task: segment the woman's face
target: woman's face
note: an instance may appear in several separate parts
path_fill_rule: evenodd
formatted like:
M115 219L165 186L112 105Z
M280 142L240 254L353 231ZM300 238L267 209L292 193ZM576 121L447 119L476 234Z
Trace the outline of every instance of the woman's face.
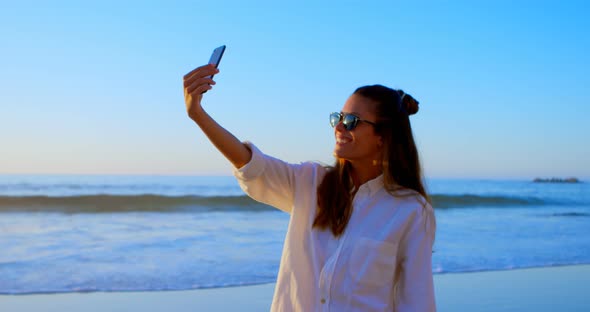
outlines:
M347 131L341 122L335 127L335 134L336 144L334 150L334 156L340 158L359 163L378 161L381 159L381 152L382 140L380 136L376 135L373 125L363 121L359 121L354 129ZM353 114L361 119L376 123L377 119L374 112L375 106L377 105L374 101L359 95L354 94L348 98L344 105L341 112L347 114Z

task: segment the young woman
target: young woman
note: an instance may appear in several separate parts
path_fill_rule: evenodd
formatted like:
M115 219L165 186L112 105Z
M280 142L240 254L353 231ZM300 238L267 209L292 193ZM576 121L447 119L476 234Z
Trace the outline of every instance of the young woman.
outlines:
M327 167L314 163L290 164L266 155L250 142L243 143L214 121L201 107L202 94L216 83L207 76L218 73L213 65L205 65L194 70L184 77L184 91L187 112L212 142L235 167L235 175L244 191L253 198L291 214L285 241L271 311L436 311L430 258L435 232L434 213L422 183L420 164L408 117L418 111L418 102L404 92L378 85L361 87L348 98L341 111L330 114L330 122L335 130L334 167Z

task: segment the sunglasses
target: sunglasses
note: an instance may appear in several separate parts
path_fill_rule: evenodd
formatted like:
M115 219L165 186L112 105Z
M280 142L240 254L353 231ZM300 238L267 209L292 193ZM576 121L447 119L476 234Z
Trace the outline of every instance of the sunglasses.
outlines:
M332 127L336 127L341 121L346 130L349 131L355 129L359 122L365 122L370 124L376 127L376 123L369 121L361 119L359 117L352 114L335 112L330 114L330 123Z

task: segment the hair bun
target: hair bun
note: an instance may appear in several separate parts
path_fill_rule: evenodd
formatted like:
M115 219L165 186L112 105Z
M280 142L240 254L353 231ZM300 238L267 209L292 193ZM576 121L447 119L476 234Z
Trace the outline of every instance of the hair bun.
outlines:
M398 90L399 95L400 94L402 101L402 108L406 111L408 115L412 115L417 113L419 109L419 102L415 99L409 94L406 93L402 90Z

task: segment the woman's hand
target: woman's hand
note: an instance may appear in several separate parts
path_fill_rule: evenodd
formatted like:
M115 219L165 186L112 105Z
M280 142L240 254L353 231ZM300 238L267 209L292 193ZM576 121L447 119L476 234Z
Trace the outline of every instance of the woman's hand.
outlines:
M240 168L250 161L251 157L251 151L232 134L221 126L204 111L201 105L202 95L205 91L210 90L215 83L209 76L216 74L220 71L214 67L216 65L209 64L197 68L187 74L183 78L185 102L188 115L201 129L204 133L216 147L236 168Z
M209 77L220 72L213 64L206 64L208 65L201 66L191 71L183 77L184 93L186 107L189 117L194 120L202 111L201 101L204 92L211 89L215 82Z

